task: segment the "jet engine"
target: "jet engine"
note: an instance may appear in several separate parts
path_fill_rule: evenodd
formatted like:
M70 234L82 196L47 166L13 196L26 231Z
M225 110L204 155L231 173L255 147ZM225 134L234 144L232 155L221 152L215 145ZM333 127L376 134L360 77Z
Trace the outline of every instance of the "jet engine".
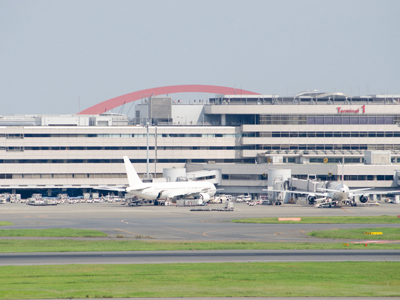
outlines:
M362 195L359 197L359 201L362 203L366 203L369 199L368 195L366 194L367 195Z
M316 197L315 195L311 194L307 196L307 201L309 205L313 205L315 203Z
M201 199L202 199L204 203L207 203L210 199L210 195L206 193L201 193L199 194Z

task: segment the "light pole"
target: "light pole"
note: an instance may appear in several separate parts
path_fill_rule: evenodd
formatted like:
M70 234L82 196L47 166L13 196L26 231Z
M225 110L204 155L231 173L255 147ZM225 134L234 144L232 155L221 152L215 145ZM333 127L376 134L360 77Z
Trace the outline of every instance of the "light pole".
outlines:
M154 166L154 178L157 178L157 170L156 172L157 168L156 166L157 164L157 126L155 126L155 132L154 136L155 140L155 151Z
M146 123L147 133L147 166L146 179L149 179L149 122Z

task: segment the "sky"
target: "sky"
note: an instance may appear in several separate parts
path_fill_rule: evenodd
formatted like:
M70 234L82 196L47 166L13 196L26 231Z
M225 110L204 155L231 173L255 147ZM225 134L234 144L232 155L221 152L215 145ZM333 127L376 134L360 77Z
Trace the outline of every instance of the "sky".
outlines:
M263 94L277 94L281 96L291 96L301 91L315 89L325 92L342 92L354 96L370 94L400 94L400 1L394 0L273 0L98 0L0 0L0 115L21 114L74 114L100 102L132 92L162 86L188 84L205 84L240 88ZM172 98L197 99L198 94L177 95Z

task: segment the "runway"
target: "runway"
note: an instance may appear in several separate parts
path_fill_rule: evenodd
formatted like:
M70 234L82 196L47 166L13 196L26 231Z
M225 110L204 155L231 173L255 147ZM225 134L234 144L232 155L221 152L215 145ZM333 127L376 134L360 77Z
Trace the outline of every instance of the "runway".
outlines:
M373 262L382 261L400 261L400 251L396 250L372 250L368 251L362 250L260 250L223 250L215 251L211 250L209 251L147 251L115 252L84 252L62 253L8 253L0 254L0 266L15 265L52 265L75 264L154 264L177 263L219 263L232 262L236 263L257 262L334 262L357 261L369 261Z

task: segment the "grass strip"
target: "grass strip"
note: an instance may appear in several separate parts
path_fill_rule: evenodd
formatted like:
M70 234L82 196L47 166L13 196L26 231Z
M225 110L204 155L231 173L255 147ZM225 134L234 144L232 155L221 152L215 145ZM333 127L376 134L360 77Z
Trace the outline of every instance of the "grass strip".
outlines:
M39 266L10 266L0 267L0 299L36 299L97 298L115 298L144 297L149 298L166 297L330 297L400 297L400 262L301 262L299 263L237 263L165 264L121 265L61 265Z
M7 237L104 237L108 235L97 230L77 229L72 229L66 228L64 229L56 228L54 229L6 229L0 230L0 236Z
M362 228L360 229L345 229L337 230L315 231L309 232L308 235L310 236L322 238L341 239L361 239L366 240L364 239L373 240L400 240L400 228ZM382 232L382 235L369 235L364 233L367 232Z
M349 246L343 243L300 243L256 242L234 241L216 241L212 242L202 241L173 242L167 241L157 241L131 240L127 241L117 240L96 240L92 241L63 239L61 240L50 240L0 239L0 252L5 253L13 252L14 253L39 252L77 252L100 251L161 251L184 250L281 250L291 250L295 249L299 250L338 249L365 249L364 244L353 244L349 243ZM367 249L400 249L400 244L369 244Z
M13 223L6 221L0 221L0 226L4 226L15 225Z
M271 224L286 224L284 223L291 224L297 223L310 224L400 224L400 219L397 215L393 216L384 215L382 216L339 216L333 217L329 216L323 217L295 217L297 218L301 218L301 221L278 221L279 217L259 218L253 218L235 219L231 222L240 223L248 223Z

